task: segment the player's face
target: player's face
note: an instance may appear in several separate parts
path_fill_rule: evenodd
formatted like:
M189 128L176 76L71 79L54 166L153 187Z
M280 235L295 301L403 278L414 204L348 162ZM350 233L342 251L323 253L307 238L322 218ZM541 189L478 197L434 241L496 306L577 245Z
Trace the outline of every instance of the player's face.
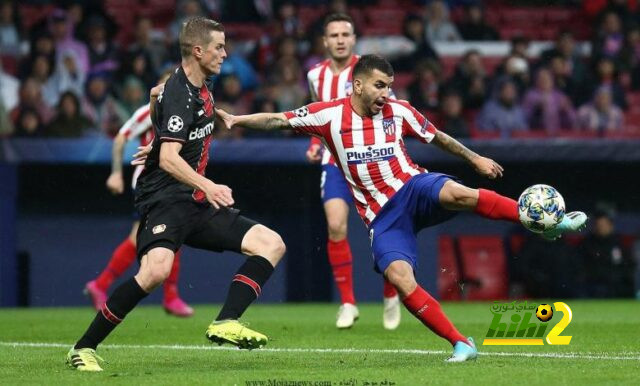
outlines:
M369 116L377 115L388 101L391 90L391 85L394 78L378 70L374 70L370 73L354 79L354 94L360 101L361 106L367 111Z
M342 60L351 57L356 40L352 24L345 21L335 21L330 23L326 27L324 37L323 36L324 45L330 57L336 60Z
M202 47L202 55L200 59L200 64L204 73L208 76L220 73L222 63L227 56L225 48L225 36L223 32L217 31L211 31L211 40L208 45Z

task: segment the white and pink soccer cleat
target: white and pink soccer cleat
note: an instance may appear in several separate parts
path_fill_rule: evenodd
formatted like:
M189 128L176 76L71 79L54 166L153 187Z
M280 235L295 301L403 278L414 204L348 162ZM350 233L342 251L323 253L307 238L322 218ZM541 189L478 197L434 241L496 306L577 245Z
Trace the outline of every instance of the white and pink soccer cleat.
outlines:
M182 317L189 317L193 315L195 310L178 297L176 297L172 300L167 302L163 300L163 307L167 313L175 316Z

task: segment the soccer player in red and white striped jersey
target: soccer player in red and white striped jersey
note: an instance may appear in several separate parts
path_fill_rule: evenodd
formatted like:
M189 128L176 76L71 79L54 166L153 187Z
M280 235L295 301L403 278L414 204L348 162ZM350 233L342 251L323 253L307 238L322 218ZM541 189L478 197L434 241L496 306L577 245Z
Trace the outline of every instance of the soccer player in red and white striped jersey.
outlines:
M351 97L328 102L317 102L287 113L262 113L235 117L223 111L217 112L229 128L238 125L250 128L275 129L294 129L319 137L331 152L349 184L360 215L368 228L372 245L375 270L382 274L396 287L406 308L427 327L453 345L453 354L447 361L460 362L475 359L478 353L472 338L467 338L458 331L442 310L439 303L417 283L414 274L417 267L417 231L445 221L459 211L468 210L487 218L519 222L517 201L489 190L468 188L447 175L431 172L415 164L406 153L403 137L412 136L425 143L431 143L448 152L465 160L480 174L489 178L502 177L503 168L494 161L477 154L438 129L407 102L389 99L390 87L393 80L393 69L385 59L375 55L365 55L360 58L353 71L354 91ZM573 212L566 215L562 223L547 235L556 237L565 232L574 231L584 226L587 217L581 212Z
M337 328L348 328L352 326L359 315L354 294L352 267L352 254L348 239L347 228L349 209L350 204L353 200L349 188L330 151L325 151L320 138L312 137L309 148L306 154L308 160L313 163L321 161L322 168L321 187L321 196L328 227L327 253L342 304L339 309L336 322ZM352 92L352 71L359 58L353 51L356 41L353 21L349 15L337 13L328 15L325 20L323 41L329 58L317 64L309 70L307 77L311 96L314 101L329 101L350 96ZM397 328L400 322L400 303L397 292L391 284L384 280L384 294L383 327L391 330Z
M112 171L106 182L107 188L114 194L122 194L124 190L124 180L122 170L122 162L125 143L139 137L141 146L145 146L151 143L154 137L154 132L151 121L150 110L150 105L146 104L137 109L130 118L121 128L114 140L112 151ZM87 283L84 290L91 298L97 311L100 310L107 298L107 292L112 283L126 271L135 260L137 254L136 247L136 235L140 221L135 221L129 234L114 251L107 265L97 278ZM178 252L175 257L170 275L164 283L163 306L167 313L182 317L189 317L194 313L193 309L180 298L177 285L180 265L180 253ZM132 188L135 189L137 180L144 167L139 164L134 170L132 181ZM169 77L172 71L168 71L160 77L159 84L164 84Z

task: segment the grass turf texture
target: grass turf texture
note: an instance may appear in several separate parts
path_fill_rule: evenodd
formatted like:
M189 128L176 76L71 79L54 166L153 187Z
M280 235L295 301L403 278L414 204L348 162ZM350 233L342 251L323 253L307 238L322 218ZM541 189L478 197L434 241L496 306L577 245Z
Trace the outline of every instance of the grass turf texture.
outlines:
M395 331L384 331L381 322L382 305L360 304L360 319L352 329L339 331L334 326L337 304L315 304L253 305L243 319L252 327L270 337L266 350L243 351L232 349L221 349L208 343L204 337L204 331L219 307L208 305L196 306L196 315L188 320L166 316L159 306L147 306L134 310L97 351L109 363L103 363L104 373L80 373L65 366L64 359L69 347L84 331L95 314L88 308L0 309L0 383L8 385L17 384L232 384L245 385L252 381L264 381L264 385L284 385L304 381L336 385L396 384L401 385L436 384L634 384L640 375L640 342L637 335L640 322L640 303L633 301L567 301L573 312L573 321L562 334L574 336L569 346L481 346L491 320L490 303L444 303L443 307L462 333L476 338L481 354L476 362L453 364L442 362L451 352L450 345L429 331L403 309L403 324ZM12 345L8 342L53 343L49 346Z

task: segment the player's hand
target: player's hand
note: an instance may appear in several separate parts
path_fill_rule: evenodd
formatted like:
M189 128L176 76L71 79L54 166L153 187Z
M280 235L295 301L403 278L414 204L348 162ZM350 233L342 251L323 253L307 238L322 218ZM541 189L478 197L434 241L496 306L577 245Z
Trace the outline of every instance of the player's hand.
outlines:
M208 201L217 209L221 206L230 206L234 204L234 201L232 195L232 189L225 185L217 184L212 182L203 189Z
M502 177L503 173L503 167L493 160L485 157L480 156L473 159L471 162L475 170L480 174L491 179Z
M115 172L111 173L106 182L106 185L109 191L113 194L122 194L124 190L124 181L123 176L121 172Z
M163 83L153 87L150 91L150 97L151 99L156 98L163 92L165 84Z
M311 144L306 152L306 156L307 160L311 163L317 163L321 160L322 156L322 146L318 144Z
M227 129L231 129L236 123L235 116L221 109L215 109L215 113L224 124Z
M152 149L152 145L151 143L145 146L139 146L138 148L138 152L136 152L133 156L134 159L131 161L131 165L137 166L138 165L144 165L146 161L148 155L151 151Z

